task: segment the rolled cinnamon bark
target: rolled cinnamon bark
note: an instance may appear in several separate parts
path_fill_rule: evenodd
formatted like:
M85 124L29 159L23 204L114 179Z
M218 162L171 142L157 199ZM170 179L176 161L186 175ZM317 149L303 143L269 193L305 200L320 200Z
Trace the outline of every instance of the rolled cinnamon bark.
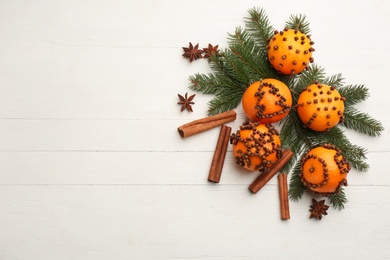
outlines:
M281 168L292 158L293 154L291 150L287 149L283 151L282 157L275 162L268 172L263 173L257 178L255 180L249 187L249 189L252 193L256 194Z
M282 220L286 220L290 219L289 203L288 194L287 174L282 173L278 175L278 184L279 190L280 208L281 218Z
M210 168L208 179L210 181L215 183L219 183L221 176L224 163L228 145L230 137L231 131L231 127L224 125L222 125L220 131L214 154Z
M224 124L235 120L237 115L235 111L234 110L230 110L230 111L225 112L212 116L210 116L190 122L179 127L178 126L178 131L181 137L188 137L205 131Z

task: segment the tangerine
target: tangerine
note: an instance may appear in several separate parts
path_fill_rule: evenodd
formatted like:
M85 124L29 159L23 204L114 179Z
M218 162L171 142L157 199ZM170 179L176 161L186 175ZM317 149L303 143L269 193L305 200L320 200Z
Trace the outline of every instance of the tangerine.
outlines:
M252 83L247 89L243 95L242 100L242 106L245 113L248 118L255 121L258 121L264 124L277 122L285 117L291 109L292 101L292 96L290 91L286 84L278 80L270 78L268 78Z
M279 32L275 30L273 37L272 36L269 43L267 46L268 54L268 58L273 67L280 72L287 75L296 74L301 73L304 69L308 69L308 65L314 61L311 53L316 50L311 47L314 43L310 38L310 36L303 33L297 30L284 28L284 30Z
M253 171L267 172L274 162L281 158L282 152L280 139L278 135L278 130L270 124L261 124L260 122L250 121L246 121L241 125L239 130L231 135L230 141L233 146L233 151L236 161L236 163L248 170Z
M321 132L330 130L333 127L344 120L344 104L345 98L341 96L339 92L333 87L326 85L320 84L316 82L316 83L309 86L303 90L298 98L297 105L297 110L299 117L305 126L313 130Z
M347 186L347 175L350 169L350 166L346 159L342 155L341 150L330 144L326 144L310 150L302 159L300 176L302 184L311 190L324 196L333 194L340 190L341 185Z

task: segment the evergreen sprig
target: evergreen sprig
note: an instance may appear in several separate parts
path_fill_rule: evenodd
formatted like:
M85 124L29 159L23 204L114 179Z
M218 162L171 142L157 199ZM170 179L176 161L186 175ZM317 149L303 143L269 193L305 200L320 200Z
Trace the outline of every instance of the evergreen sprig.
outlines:
M335 209L340 209L338 210L344 209L345 205L348 201L346 197L346 195L343 187L341 187L339 192L337 193L332 194L329 198L330 203L332 204Z
M293 99L293 106L297 103L297 99L304 88L316 82L336 87L342 96L346 98L344 114L344 122L326 132L317 132L304 127L298 116L296 109L292 108L290 112L280 123L280 136L283 146L290 149L294 152L294 157L283 167L283 172L291 173L289 192L290 199L299 200L303 195L306 189L302 183L299 176L302 156L312 148L327 143L331 144L342 150L343 155L350 163L353 168L359 171L367 171L369 166L366 160L366 149L351 143L343 131L344 127L372 137L378 137L384 129L380 122L367 114L356 109L354 105L366 100L369 96L368 89L363 85L345 85L344 80L341 74L326 76L325 69L313 63L309 69L298 75L290 76L283 75L277 72L268 61L266 46L274 31L264 10L259 8L248 9L249 16L245 18L245 28L237 27L234 33L228 35L228 41L229 47L217 54L213 54L209 61L212 73L206 74L196 74L190 77L190 88L201 93L215 95L209 103L208 115L213 115L236 108L240 103L243 93L250 84L264 78L274 78L280 80L290 87ZM310 33L309 23L304 15L292 15L286 23L286 28L298 30L306 34ZM342 209L347 201L345 193L343 189L329 197L329 201L335 208Z
M348 128L367 135L374 137L380 136L381 133L384 129L380 122L381 121L376 120L366 113L362 112L351 106L346 106L345 110L344 111L345 120L342 124L346 127Z
M302 183L301 181L301 177L299 175L300 173L301 161L297 160L295 165L293 169L291 171L291 175L289 189L289 198L294 201L297 201L301 199L303 195L306 188L305 187ZM301 155L301 154L302 153L298 154Z
M266 56L266 48L268 41L271 37L274 31L274 29L270 23L268 17L263 9L259 8L253 8L249 10L248 9L249 17L244 18L245 23L246 27L246 30L251 36L258 46L261 52L263 52Z
M291 15L289 21L286 22L286 28L298 30L307 35L310 33L310 29L309 25L310 25L308 21L306 21L306 16L301 14L299 15Z
M344 78L343 78L341 73L339 73L326 78L322 81L322 83L330 86L336 86L334 87L340 88L344 83Z
M346 85L348 86L343 86L340 88L338 90L341 95L342 96L347 98L345 102L346 107L347 106L351 106L366 100L369 96L369 93L367 88L362 85Z

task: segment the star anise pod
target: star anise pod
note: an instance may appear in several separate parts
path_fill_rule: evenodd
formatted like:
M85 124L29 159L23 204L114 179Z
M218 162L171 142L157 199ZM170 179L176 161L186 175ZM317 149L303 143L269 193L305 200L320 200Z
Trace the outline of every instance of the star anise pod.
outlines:
M208 48L203 48L204 52L205 53L203 57L206 58L207 58L211 57L213 53L215 54L219 53L218 45L214 46L213 46L210 44L208 44Z
M197 48L199 48L199 44L196 44L194 47L190 41L188 49L187 47L182 47L184 51L184 52L182 56L189 59L190 63L191 62L194 60L196 60L202 58L202 55L204 51L200 49Z
M186 109L191 112L193 112L192 107L191 105L196 104L192 101L196 94L194 94L189 97L187 92L184 97L179 94L178 95L180 101L177 103L182 105L181 110L181 112L185 110Z
M322 215L327 215L327 210L329 207L329 206L324 204L325 202L325 200L317 201L313 198L312 201L312 205L310 205L310 211L311 213L310 218L316 218L319 220L323 219L322 218Z

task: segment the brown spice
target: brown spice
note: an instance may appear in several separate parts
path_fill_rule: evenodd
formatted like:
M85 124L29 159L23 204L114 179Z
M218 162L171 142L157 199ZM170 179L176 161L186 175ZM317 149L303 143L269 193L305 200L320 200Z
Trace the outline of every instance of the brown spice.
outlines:
M276 161L269 170L268 172L265 172L260 175L255 180L249 187L249 189L252 193L256 194L261 188L267 184L270 179L291 159L293 155L292 151L288 149L287 149L283 151L281 158Z
M237 113L233 110L232 110L225 112L215 115L196 120L183 125L179 127L178 126L178 131L181 137L188 137L205 131L224 124L228 122L234 121L236 118Z
M209 173L208 180L215 183L219 183L221 176L225 158L230 137L231 131L231 127L225 125L221 125L220 132L216 146Z
M281 219L284 220L290 219L289 203L288 194L287 174L282 173L278 175L279 198L280 202L280 207Z
M179 94L178 95L178 96L180 100L177 104L181 104L182 105L181 110L181 112L185 110L186 109L191 112L193 112L192 107L191 105L196 104L191 100L193 100L196 94L194 94L189 97L187 92L184 97Z
M218 45L214 46L213 46L210 44L208 44L208 48L203 48L204 52L204 54L203 58L209 58L214 54L218 54L219 52Z
M190 47L182 47L184 51L183 55L182 56L189 59L190 63L191 62L194 60L201 59L204 51L199 49L199 44L196 44L194 47L190 41L189 46Z
M311 213L310 218L316 218L319 220L323 219L322 218L322 215L327 215L327 209L330 207L327 205L325 205L325 200L317 201L313 198L312 201L312 205L310 205L310 210L309 210Z

